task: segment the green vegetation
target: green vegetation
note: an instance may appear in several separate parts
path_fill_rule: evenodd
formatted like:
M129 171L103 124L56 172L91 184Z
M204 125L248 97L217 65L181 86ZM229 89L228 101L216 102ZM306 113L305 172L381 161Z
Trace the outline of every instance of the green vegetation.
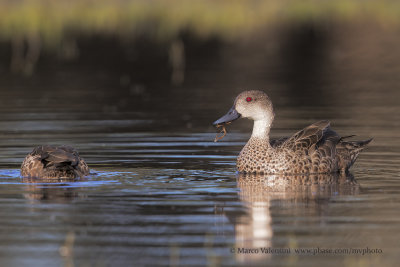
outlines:
M0 38L8 40L20 36L39 35L44 45L53 45L58 43L64 38L76 34L107 33L119 35L128 38L133 38L138 35L145 34L151 37L163 39L173 37L183 29L191 31L200 36L218 35L222 38L234 38L240 34L250 32L269 24L285 21L294 21L308 19L316 20L325 19L348 20L367 18L383 24L400 24L400 2L393 0L372 1L342 0L331 1L327 0L194 0L138 0L134 1L124 0L23 0L16 1L3 0L0 3Z

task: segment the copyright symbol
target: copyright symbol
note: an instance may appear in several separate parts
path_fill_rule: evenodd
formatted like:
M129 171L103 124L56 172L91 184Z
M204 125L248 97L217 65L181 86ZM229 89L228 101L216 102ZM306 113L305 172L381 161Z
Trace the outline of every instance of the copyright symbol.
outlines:
M235 253L235 248L231 248L230 251L231 253Z

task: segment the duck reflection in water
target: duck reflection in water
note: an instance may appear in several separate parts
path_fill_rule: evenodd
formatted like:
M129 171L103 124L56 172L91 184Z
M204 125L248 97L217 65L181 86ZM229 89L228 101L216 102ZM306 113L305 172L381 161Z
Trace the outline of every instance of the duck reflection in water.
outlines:
M33 202L40 201L47 201L49 200L56 203L63 203L71 201L77 198L86 198L86 195L78 192L79 187L70 186L70 183L73 183L77 181L77 178L48 178L22 177L22 182L26 183L27 188L25 193L23 195L25 198ZM86 178L80 178L79 181L84 181L82 180Z
M236 260L242 263L254 263L267 260L276 255L283 255L290 256L283 249L292 246L287 240L282 243L282 240L274 240L274 217L317 217L323 222L324 212L330 204L332 197L336 197L342 195L354 195L359 193L359 187L352 174L334 173L332 174L296 175L289 176L254 174L238 174L237 181L238 188L240 189L239 197L249 213L240 216L236 221L235 228L235 254ZM273 253L262 253L260 248L271 249ZM253 253L245 253L245 250L249 251L253 249ZM297 208L301 205L301 209Z

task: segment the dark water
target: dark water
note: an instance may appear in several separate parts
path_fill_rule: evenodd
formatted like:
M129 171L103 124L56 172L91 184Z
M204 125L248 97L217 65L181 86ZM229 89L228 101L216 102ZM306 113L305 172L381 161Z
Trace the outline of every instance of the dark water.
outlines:
M256 265L265 266L359 266L394 265L399 262L400 203L399 166L400 162L399 115L399 75L390 66L391 58L370 68L362 64L352 67L339 60L320 63L322 67L314 77L301 72L300 78L293 74L297 70L267 62L270 53L250 49L245 45L226 49L188 65L185 82L179 87L170 86L169 76L154 77L154 81L135 81L132 74L106 72L98 69L79 73L61 70L43 71L25 81L13 75L2 82L0 108L0 203L0 266L155 266L159 265L206 266ZM361 155L352 170L353 177L275 177L253 178L237 176L234 160L250 134L251 124L245 121L231 124L227 137L214 144L215 131L210 124L229 109L236 94L242 89L265 89L275 104L276 120L271 134L275 137L288 135L317 120L330 119L335 130L344 135L357 134L359 139L374 137L374 141ZM37 144L68 144L76 147L92 169L92 175L79 181L43 181L20 179L18 168L25 155ZM285 252L262 253L261 248L287 249ZM319 62L304 66L316 72ZM251 253L242 253L244 249L259 249ZM310 54L306 55L316 60L320 55ZM310 252L295 252L309 247ZM321 252L328 248L335 252Z

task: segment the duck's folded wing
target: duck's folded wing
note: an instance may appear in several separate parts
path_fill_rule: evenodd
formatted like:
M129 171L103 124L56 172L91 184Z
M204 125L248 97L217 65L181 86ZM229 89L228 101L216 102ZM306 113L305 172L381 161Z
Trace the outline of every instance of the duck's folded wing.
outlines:
M304 149L309 149L316 146L328 136L336 136L336 133L331 130L329 121L319 121L301 130L285 141L282 145L282 147L292 149L296 151L300 151Z
M64 163L69 164L73 166L77 165L79 162L79 157L73 153L62 148L61 146L60 148L52 146L40 146L40 147L35 148L34 153L40 155L40 159L45 161L49 163L45 165L55 165Z
M61 149L69 153L73 154L77 156L79 156L79 155L78 151L74 148L70 146L64 145L60 146L59 145L58 149Z
M45 160L53 163L56 164L66 163L71 165L73 166L77 165L79 160L78 157L71 153L65 151L61 149L58 149L48 154L48 156Z

